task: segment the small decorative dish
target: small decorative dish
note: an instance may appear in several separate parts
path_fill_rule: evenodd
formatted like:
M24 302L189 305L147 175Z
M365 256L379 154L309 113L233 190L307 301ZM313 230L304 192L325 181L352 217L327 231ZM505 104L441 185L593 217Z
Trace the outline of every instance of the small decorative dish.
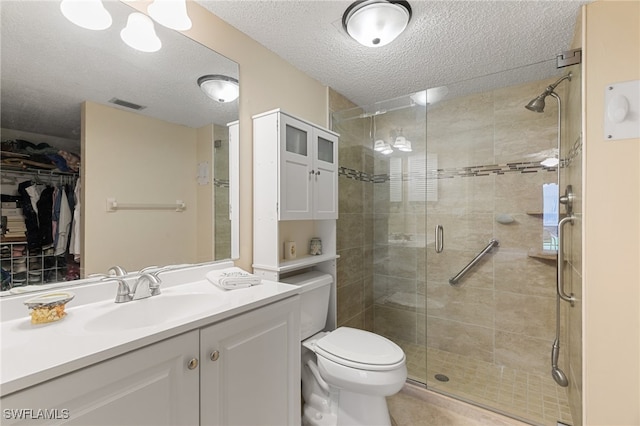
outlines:
M58 321L66 316L65 305L75 297L74 293L68 292L56 292L42 295L32 298L23 303L31 310L31 324L43 324Z

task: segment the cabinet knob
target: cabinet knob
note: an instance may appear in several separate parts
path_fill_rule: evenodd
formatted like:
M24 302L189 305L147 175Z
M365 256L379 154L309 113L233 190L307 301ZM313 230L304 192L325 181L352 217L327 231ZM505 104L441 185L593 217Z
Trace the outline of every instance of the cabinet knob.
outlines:
M192 358L188 363L187 365L188 369L193 370L197 368L199 363L197 358Z
M217 361L219 358L219 351L216 350L211 353L210 356L211 361Z
M320 171L318 170L316 173L316 175L320 175Z
M314 169L313 171L312 169L309 173L310 175L314 175L315 173Z

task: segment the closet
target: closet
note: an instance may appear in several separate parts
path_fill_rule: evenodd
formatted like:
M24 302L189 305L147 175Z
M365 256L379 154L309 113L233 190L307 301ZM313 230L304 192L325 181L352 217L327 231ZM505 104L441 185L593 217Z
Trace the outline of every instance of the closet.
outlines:
M3 161L3 165L0 172L2 201L1 209L2 229L0 240L2 275L2 292L11 288L80 279L79 258L79 227L77 221L79 213L79 191L77 173L15 167Z

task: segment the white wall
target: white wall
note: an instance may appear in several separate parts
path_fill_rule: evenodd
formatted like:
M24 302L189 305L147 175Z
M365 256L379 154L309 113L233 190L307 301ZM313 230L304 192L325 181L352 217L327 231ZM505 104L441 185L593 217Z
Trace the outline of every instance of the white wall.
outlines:
M608 84L640 79L640 1L598 1L585 6L583 65L585 87L584 194L583 287L584 397L583 401L584 425L640 425L640 138L611 141L605 139L603 127L605 89Z
M83 106L82 169L83 186L82 213L84 220L84 249L82 255L83 274L105 273L109 267L117 264L128 270L138 270L146 266L196 262L196 214L197 204L195 179L197 130L87 101ZM169 204L181 199L188 206L184 212L168 211L128 211L106 212L106 198L116 198L119 203Z

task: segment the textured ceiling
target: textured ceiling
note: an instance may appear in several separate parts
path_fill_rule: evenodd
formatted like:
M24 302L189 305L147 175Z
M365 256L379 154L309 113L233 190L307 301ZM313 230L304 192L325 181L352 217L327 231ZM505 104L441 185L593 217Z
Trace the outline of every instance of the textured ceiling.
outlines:
M237 64L176 32L156 24L156 31L164 46L158 53L144 53L133 50L121 41L119 33L126 23L127 16L136 10L118 1L109 1L104 3L113 18L113 25L106 31L91 31L75 26L62 16L58 1L2 1L0 2L1 18L1 127L76 140L80 138L80 104L86 100L104 104L114 97L146 107L141 114L192 127L199 127L212 122L223 125L238 118L237 102L221 104L206 97L197 85L197 78L206 74L225 74L238 79Z
M198 0L203 6L323 84L332 87L358 105L363 106L425 89L546 62L546 66L536 68L533 73L539 80L559 73L555 68L555 57L562 51L569 49L579 8L585 1L514 1L477 0L473 1L438 1L410 0L413 16L405 32L389 45L377 48L366 48L353 41L342 28L342 15L351 1ZM513 72L500 84L525 82L527 72ZM474 91L474 84L470 83L467 88Z

